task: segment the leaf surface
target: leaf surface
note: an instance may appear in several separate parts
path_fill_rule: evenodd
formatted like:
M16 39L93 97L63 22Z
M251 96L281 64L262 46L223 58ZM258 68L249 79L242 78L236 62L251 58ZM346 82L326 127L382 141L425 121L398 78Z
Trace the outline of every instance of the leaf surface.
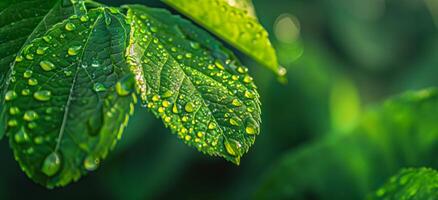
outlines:
M276 53L269 39L267 32L254 15L251 15L251 1L243 1L217 0L213 1L199 0L163 0L164 2L193 19L195 21L243 52L276 73L281 76L285 75L286 71L285 69L279 66Z
M6 93L6 103L8 126L7 130L11 146L17 160L22 168L31 179L49 188L65 185L78 179L88 171L96 169L101 159L105 158L110 148L114 146L120 137L134 107L135 98L132 93L134 89L134 80L126 64L124 53L127 46L130 28L121 14L114 10L100 9L91 10L88 14L77 16L75 15L64 21L55 25L41 37L33 40L24 47L17 58L11 74L11 82Z
M4 0L0 6L0 94L2 97L0 107L0 138L3 136L5 127L5 121L3 108L4 102L4 96L6 85L6 78L17 54L24 45L33 39L43 34L53 25L67 18L77 12L78 12L81 7L80 3L74 5L68 0ZM16 14L18 10L20 13Z
M163 119L164 124L188 144L207 154L219 156L238 164L242 155L247 152L249 148L254 142L260 126L260 106L259 97L252 79L247 73L247 69L228 51L212 37L189 22L171 14L167 11L139 6L128 6L128 18L131 23L131 40L128 53L132 71L136 74L136 79L141 98L152 112Z
M396 175L390 178L385 185L376 191L375 194L371 195L369 199L379 200L382 199L403 199L416 200L433 199L438 197L438 172L434 170L426 168L421 168L419 169L406 169L402 170Z

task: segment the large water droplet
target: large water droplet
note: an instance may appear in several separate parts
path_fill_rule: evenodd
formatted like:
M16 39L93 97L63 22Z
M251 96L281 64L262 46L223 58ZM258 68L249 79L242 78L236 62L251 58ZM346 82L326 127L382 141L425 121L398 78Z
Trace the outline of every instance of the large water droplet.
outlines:
M59 154L55 152L54 152L50 154L45 158L45 159L42 166L41 171L48 176L52 176L56 174L60 169L61 165L61 160Z
M228 153L229 154L233 156L238 156L240 148L241 148L241 144L237 141L233 139L225 139L224 145L226 150Z
M55 66L52 62L48 61L41 61L40 63L40 67L45 71L50 71L54 69L55 67Z
M38 91L34 93L34 98L39 101L49 101L51 97L51 91L45 90L40 90L42 91Z
M37 85L38 84L38 80L33 78L30 78L28 81L28 85L33 86Z

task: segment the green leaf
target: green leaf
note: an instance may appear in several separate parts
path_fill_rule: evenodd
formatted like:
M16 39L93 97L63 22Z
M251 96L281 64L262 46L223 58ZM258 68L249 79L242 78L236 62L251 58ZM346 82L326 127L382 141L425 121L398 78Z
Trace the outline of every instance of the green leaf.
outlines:
M120 137L134 108L135 96L131 95L135 83L126 63L124 54L127 44L130 29L122 15L115 10L111 10L100 8L80 16L74 15L61 23L55 25L41 37L34 40L24 47L17 58L11 74L11 83L6 94L6 104L8 124L7 130L11 146L18 162L29 177L35 181L49 188L65 185L80 178L85 173L98 167L99 161L104 158Z
M150 110L156 115L163 119L164 124L188 144L207 154L220 156L239 165L241 155L247 152L249 148L254 142L260 126L260 106L259 97L252 79L247 73L247 68L243 67L237 59L209 34L201 30L189 22L171 14L167 11L139 6L128 6L128 18L131 23L131 40L128 52L132 71L136 74L137 85L142 99Z
M267 172L257 195L261 199L269 197L276 199L305 199L310 196L316 199L363 199L371 191L378 187L388 178L402 168L413 166L423 166L438 167L436 156L438 152L438 128L436 124L436 114L438 110L438 89L427 89L415 92L409 92L401 96L387 101L382 105L367 111L354 131L346 134L327 138L286 154L279 162L274 164L271 170Z
M243 2L237 3L226 0L207 1L203 0L162 0L166 3L181 12L190 17L195 21L228 42L235 47L281 76L285 75L286 71L285 69L279 66L274 48L273 48L268 36L267 32L255 17L248 14L250 9L250 0L246 0Z
M67 0L5 0L3 4L0 5L0 94L2 97L0 107L0 140L5 132L5 121L3 108L4 102L3 98L6 86L6 77L8 77L9 70L16 55L22 47L33 39L43 34L54 24L60 22L81 9L81 3L74 6ZM20 14L16 15L19 10Z
M426 168L421 168L419 169L406 169L402 170L396 175L390 178L385 185L378 190L372 195L370 195L369 199L397 199L416 200L433 199L438 197L438 172L434 170Z

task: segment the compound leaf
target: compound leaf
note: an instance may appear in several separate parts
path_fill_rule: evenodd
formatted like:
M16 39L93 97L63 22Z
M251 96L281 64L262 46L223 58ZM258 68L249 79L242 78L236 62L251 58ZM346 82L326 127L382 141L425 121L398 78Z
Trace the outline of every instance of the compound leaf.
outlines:
M82 4L80 3L74 5L68 0L4 0L0 6L0 94L1 98L0 109L0 138L4 135L5 123L4 112L2 108L4 104L4 96L6 85L6 76L7 78L11 66L17 53L24 45L47 31L53 24L58 23L77 12L82 8ZM16 14L18 10L20 14Z
M260 107L259 96L251 77L247 74L247 70L234 56L212 37L189 22L166 11L139 6L126 6L128 10L128 19L131 23L131 39L128 53L132 71L136 74L137 85L143 101L152 112L163 119L164 124L188 144L207 154L220 156L239 165L241 155L247 152L249 148L254 142L256 136L259 132L260 118Z
M104 158L120 137L134 107L135 97L131 92L134 88L134 80L127 67L124 54L127 44L130 29L122 15L115 10L100 8L92 10L87 14L81 15L74 15L62 22L55 25L41 37L33 40L20 52L12 69L9 86L5 96L7 113L8 125L7 131L10 143L16 158L22 168L31 179L50 188L65 185L78 179L89 170L93 170L97 167L100 160Z
M181 12L190 17L195 21L243 52L270 69L274 71L278 75L282 76L286 73L285 69L279 66L277 59L276 53L269 39L267 32L254 15L249 14L252 12L251 1L239 1L217 0L213 1L199 0L162 0L166 3Z
M422 168L418 169L406 169L402 170L396 175L390 178L385 185L376 191L375 194L370 195L369 200L373 199L377 200L384 199L397 199L416 200L433 199L438 197L438 172L434 170L426 168Z

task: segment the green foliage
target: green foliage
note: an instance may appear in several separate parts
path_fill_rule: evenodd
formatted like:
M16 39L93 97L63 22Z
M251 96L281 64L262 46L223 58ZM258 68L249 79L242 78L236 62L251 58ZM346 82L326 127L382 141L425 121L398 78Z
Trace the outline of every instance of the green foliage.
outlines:
M286 73L285 69L279 66L275 52L269 40L267 32L252 13L254 14L251 2L247 0L241 1L215 0L216 1L194 0L162 0L166 3L185 14L235 47L256 60L273 71L278 75L282 76Z
M95 170L121 137L137 100L136 91L144 104L187 144L206 154L222 157L237 164L253 143L260 130L260 106L259 95L248 71L233 54L206 32L177 16L173 16L167 11L139 6L123 6L125 13L116 8L109 8L97 2L60 0L46 1L34 0L20 1L10 0L5 4L0 4L0 17L1 21L0 34L2 40L0 58L2 106L1 125L9 138L10 145L21 168L32 180L49 188L64 186L78 179L89 171ZM251 3L238 4L249 11ZM22 10L23 14L13 15L16 9Z
M217 155L239 164L240 158L249 148L253 144L255 137L259 132L260 114L260 105L258 94L251 78L247 73L247 69L241 65L239 61L219 43L206 33L186 21L163 10L152 9L140 6L128 6L128 17L131 22L133 31L129 53L132 69L136 76L141 98L153 112L157 116L161 117L166 126L171 128L182 139L188 144L210 155Z
M361 199L370 191L379 185L387 177L393 174L402 167L413 166L437 166L438 164L434 158L438 150L437 140L438 134L435 115L438 111L438 92L435 88L416 92L410 92L397 98L389 100L382 106L369 110L362 118L357 128L349 134L333 136L317 142L305 148L286 155L273 168L266 176L265 180L257 194L259 198L273 197L280 199L304 199L310 195L319 199ZM339 187L335 184L330 184L334 179L345 187Z
M22 1L14 0L6 0L0 7L0 91L0 95L3 96L6 88L7 87L6 82L11 64L14 61L16 53L27 43L45 33L51 26L60 21L75 13L75 7L67 0L60 1L54 0L26 0ZM5 132L5 122L3 104L4 106L4 100L2 97L0 107L0 139ZM20 15L15 14L20 9Z
M396 175L390 178L384 186L377 190L374 194L369 197L370 200L373 199L377 200L380 199L384 200L385 199L389 200L392 199L417 200L433 199L438 197L438 172L434 170L426 168L421 168L419 169L406 169L402 170Z

